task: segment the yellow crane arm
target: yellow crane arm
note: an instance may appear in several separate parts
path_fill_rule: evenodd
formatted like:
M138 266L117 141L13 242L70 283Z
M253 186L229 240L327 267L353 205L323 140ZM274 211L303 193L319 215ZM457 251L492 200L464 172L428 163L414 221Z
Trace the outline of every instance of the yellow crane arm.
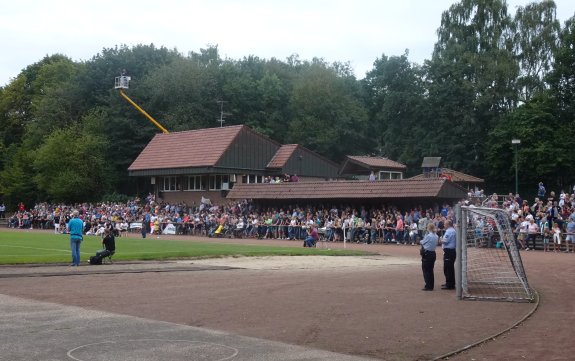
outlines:
M150 121L158 128L164 133L167 134L170 132L161 125L161 124L154 119L145 111L140 107L133 101L124 93L123 89L120 89L120 93L123 98L125 99L134 107L139 111Z

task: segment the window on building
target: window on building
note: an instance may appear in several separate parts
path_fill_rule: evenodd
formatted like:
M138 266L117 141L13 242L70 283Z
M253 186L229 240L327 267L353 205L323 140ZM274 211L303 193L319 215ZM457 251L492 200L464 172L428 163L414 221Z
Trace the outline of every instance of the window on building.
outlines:
M198 176L190 176L186 177L186 179L184 183L184 190L187 191L197 191L204 190L205 186L202 182L202 176L196 175Z
M243 183L250 184L259 183L263 183L263 176L261 175L257 175L249 174L251 175L246 175L242 176L242 179Z
M229 175L210 175L209 180L209 190L222 190L223 188L223 184L226 184L229 188Z
M403 179L403 174L402 172L384 171L380 171L379 174L379 179L383 180L394 179Z
M178 177L174 176L169 176L171 177L163 177L162 187L161 191L176 191L178 188Z

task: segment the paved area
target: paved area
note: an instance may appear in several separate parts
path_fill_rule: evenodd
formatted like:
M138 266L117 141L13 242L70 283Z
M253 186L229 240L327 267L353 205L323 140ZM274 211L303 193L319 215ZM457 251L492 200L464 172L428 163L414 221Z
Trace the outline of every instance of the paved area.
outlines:
M154 321L141 318L90 310L84 308L27 300L15 297L0 295L0 340L0 361L29 360L66 360L89 361L101 360L114 361L152 361L163 360L178 361L203 360L207 361L242 360L256 361L265 360L317 360L354 361L367 360L362 358L292 345L166 322Z

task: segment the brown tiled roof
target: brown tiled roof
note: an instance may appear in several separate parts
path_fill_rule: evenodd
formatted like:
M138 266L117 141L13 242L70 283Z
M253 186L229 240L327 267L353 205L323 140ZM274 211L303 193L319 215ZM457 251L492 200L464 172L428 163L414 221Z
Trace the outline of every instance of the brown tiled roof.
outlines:
M357 156L352 156L348 155L347 158L357 163L361 163L368 167L377 168L386 168L403 169L407 169L406 165L400 163L389 159L384 157Z
M484 183L484 179L480 178L447 168L442 168L441 170L442 174L446 174L451 176L451 182L459 182L480 183ZM409 179L426 179L424 174L419 174Z
M350 199L421 198L429 198L436 197L458 199L466 198L467 191L458 185L436 177L435 179L417 179L377 181L373 182L367 181L327 181L268 184L236 184L230 191L226 198L235 199L267 199L271 200L290 199Z
M267 168L283 168L293 153L297 148L299 144L288 144L280 147L274 156L267 165Z
M155 169L177 168L207 166L214 166L239 133L244 127L244 125L220 127L170 133L166 134L162 133L158 134L153 138L130 166L128 171Z

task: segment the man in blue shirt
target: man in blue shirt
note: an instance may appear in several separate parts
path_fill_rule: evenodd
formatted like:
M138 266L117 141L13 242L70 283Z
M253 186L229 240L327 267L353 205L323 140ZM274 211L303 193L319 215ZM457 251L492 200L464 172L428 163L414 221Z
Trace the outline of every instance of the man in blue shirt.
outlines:
M456 231L453 226L453 221L448 219L445 223L446 230L444 235L441 240L442 246L444 253L444 274L446 279L446 283L440 288L449 290L451 289L455 289L455 271L454 266L456 258Z
M70 245L72 253L72 262L71 266L79 266L80 262L80 246L83 239L83 221L79 217L79 213L76 209L73 213L73 218L69 222L67 227L70 235Z

